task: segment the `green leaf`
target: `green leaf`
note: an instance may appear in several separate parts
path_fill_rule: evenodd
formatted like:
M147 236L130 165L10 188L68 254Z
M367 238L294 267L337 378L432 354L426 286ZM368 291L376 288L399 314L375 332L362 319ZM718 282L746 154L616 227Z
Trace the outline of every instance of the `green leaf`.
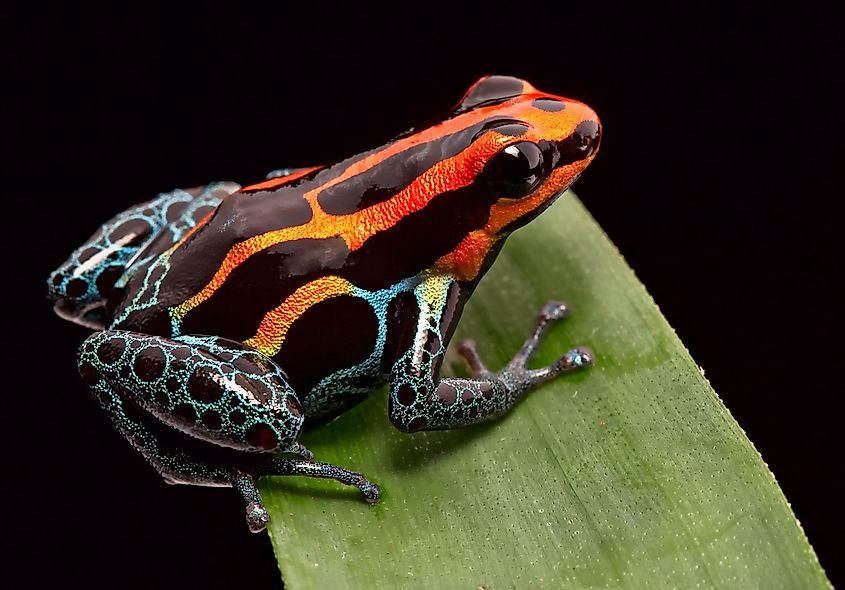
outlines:
M386 396L380 392L332 423L306 434L303 439L319 459L362 472L382 486L383 496L378 505L368 506L357 491L332 482L289 478L264 478L260 484L272 516L270 532L286 586L290 588L581 588L822 588L831 587L780 489L758 453L730 415L636 277L579 201L571 194L512 237L467 307L454 340L473 336L490 368L502 366L519 347L544 301L559 298L570 304L573 316L552 330L534 364L545 365L576 344L592 347L598 362L594 368L556 380L529 395L509 415L494 423L448 432L403 434L393 429L386 416ZM455 357L449 356L446 371L463 372Z

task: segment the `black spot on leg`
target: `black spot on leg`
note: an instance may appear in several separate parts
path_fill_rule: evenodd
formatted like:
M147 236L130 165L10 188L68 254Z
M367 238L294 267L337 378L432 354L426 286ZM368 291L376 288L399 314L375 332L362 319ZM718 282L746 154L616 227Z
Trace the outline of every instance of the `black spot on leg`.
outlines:
M164 354L160 348L156 347L149 347L137 353L134 363L134 369L135 373L141 381L151 382L156 380L162 376L166 365L166 360Z
M110 234L109 239L114 243L128 236L132 235L128 242L123 245L136 245L142 241L145 237L151 233L152 229L146 221L138 219L131 219L126 221L119 226Z
M197 419L197 414L195 409L192 405L183 403L178 405L173 411L173 416L179 421L185 424L192 425L196 423Z
M203 206L198 208L193 212L192 217L195 223L199 222L216 208L212 206Z
M246 414L240 410L237 409L230 412L229 418L232 424L239 426L245 424L246 420Z
M71 297L76 298L80 297L86 294L88 290L88 284L84 280L77 278L70 280L67 285L65 291L67 296Z
M190 347L186 346L179 346L174 348L170 351L173 356L177 359L184 360L190 357L192 352Z
M221 417L219 413L213 410L206 410L202 415L202 421L205 426L212 430L220 430L222 423Z
M415 402L416 398L416 392L410 385L406 384L402 384L397 390L396 394L396 398L399 403L405 406L409 406Z
M101 297L111 297L116 293L114 287L119 278L123 275L124 269L122 266L109 266L100 272L95 282L96 288Z
M174 221L180 216L187 206L187 202L183 201L177 201L169 206L167 209L166 216L167 221L170 222Z
M436 392L439 399L446 404L452 404L456 402L457 398L457 391L454 387L450 385L445 383L441 383L438 387Z
M388 327L381 363L382 371L389 372L394 363L412 344L419 314L419 307L413 292L407 291L398 294L388 305L387 310L386 323Z
M223 395L225 390L223 385L213 378L213 374L208 368L200 367L192 373L188 380L187 387L188 394L196 401L204 403L212 403L218 401Z
M153 395L156 404L162 408L166 408L169 406L170 400L167 392L162 389L156 389Z
M88 247L79 254L78 258L79 264L84 263L100 251L100 249L95 247Z
M264 423L259 423L247 429L246 436L247 442L254 447L266 450L274 450L278 445L278 439L275 433L270 426Z
M117 361L121 356L125 348L125 341L121 338L112 338L107 341L100 344L97 349L97 355L100 361L109 365Z
M149 274L147 280L148 284L154 284L158 282L161 278L165 272L165 267L162 265L155 267Z

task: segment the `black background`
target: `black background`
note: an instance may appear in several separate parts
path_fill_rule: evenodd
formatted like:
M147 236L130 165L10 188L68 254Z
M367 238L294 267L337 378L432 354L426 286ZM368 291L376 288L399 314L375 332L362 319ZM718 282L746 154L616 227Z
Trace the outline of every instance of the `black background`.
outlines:
M794 4L788 13L732 7L680 14L633 5L623 12L559 3L547 6L525 2L497 9L477 4L470 8L411 12L400 2L389 12L343 11L316 3L309 15L285 7L178 12L145 4L113 13L66 9L4 15L2 113L4 236L7 275L3 425L7 522L3 525L5 572L26 575L32 585L60 579L92 586L272 586L279 579L268 539L248 534L239 501L231 491L166 486L111 429L76 374L73 355L86 330L58 321L44 299L43 280L103 219L160 191L220 179L251 181L278 166L323 163L369 148L447 108L483 73L520 75L543 90L586 101L601 115L605 131L600 154L575 189L626 257L776 476L832 581L842 575L840 502L839 338L832 282L841 275L835 239L841 220L842 51L832 16Z

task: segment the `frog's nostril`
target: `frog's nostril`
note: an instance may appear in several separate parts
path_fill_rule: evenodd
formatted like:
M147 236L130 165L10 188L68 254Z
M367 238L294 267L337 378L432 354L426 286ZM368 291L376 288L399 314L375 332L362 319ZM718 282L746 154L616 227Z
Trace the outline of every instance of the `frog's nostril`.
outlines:
M593 155L597 149L600 142L601 130L599 123L593 120L587 120L579 124L573 133L575 146L587 156Z
M557 142L557 157L554 163L557 166L568 165L576 162L587 161L594 156L598 148L600 137L600 126L597 120L590 119L582 121L565 139Z

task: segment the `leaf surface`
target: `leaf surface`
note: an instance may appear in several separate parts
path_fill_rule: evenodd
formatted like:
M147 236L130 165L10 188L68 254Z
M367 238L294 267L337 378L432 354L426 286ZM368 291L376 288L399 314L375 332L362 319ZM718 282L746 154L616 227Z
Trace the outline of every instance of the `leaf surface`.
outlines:
M498 422L447 432L403 434L392 428L386 414L386 394L379 392L332 423L305 434L303 441L322 460L363 472L383 489L380 503L369 507L356 491L333 482L288 478L264 478L260 485L272 517L270 532L286 588L481 588L824 588L831 587L773 476L622 257L574 195L568 194L530 225L514 234L466 307L454 341L473 336L490 368L504 366L528 334L537 311L548 298L565 300L573 315L551 331L533 365L548 364L574 345L587 345L596 353L597 366L541 387ZM445 372L464 374L460 361L450 352Z

